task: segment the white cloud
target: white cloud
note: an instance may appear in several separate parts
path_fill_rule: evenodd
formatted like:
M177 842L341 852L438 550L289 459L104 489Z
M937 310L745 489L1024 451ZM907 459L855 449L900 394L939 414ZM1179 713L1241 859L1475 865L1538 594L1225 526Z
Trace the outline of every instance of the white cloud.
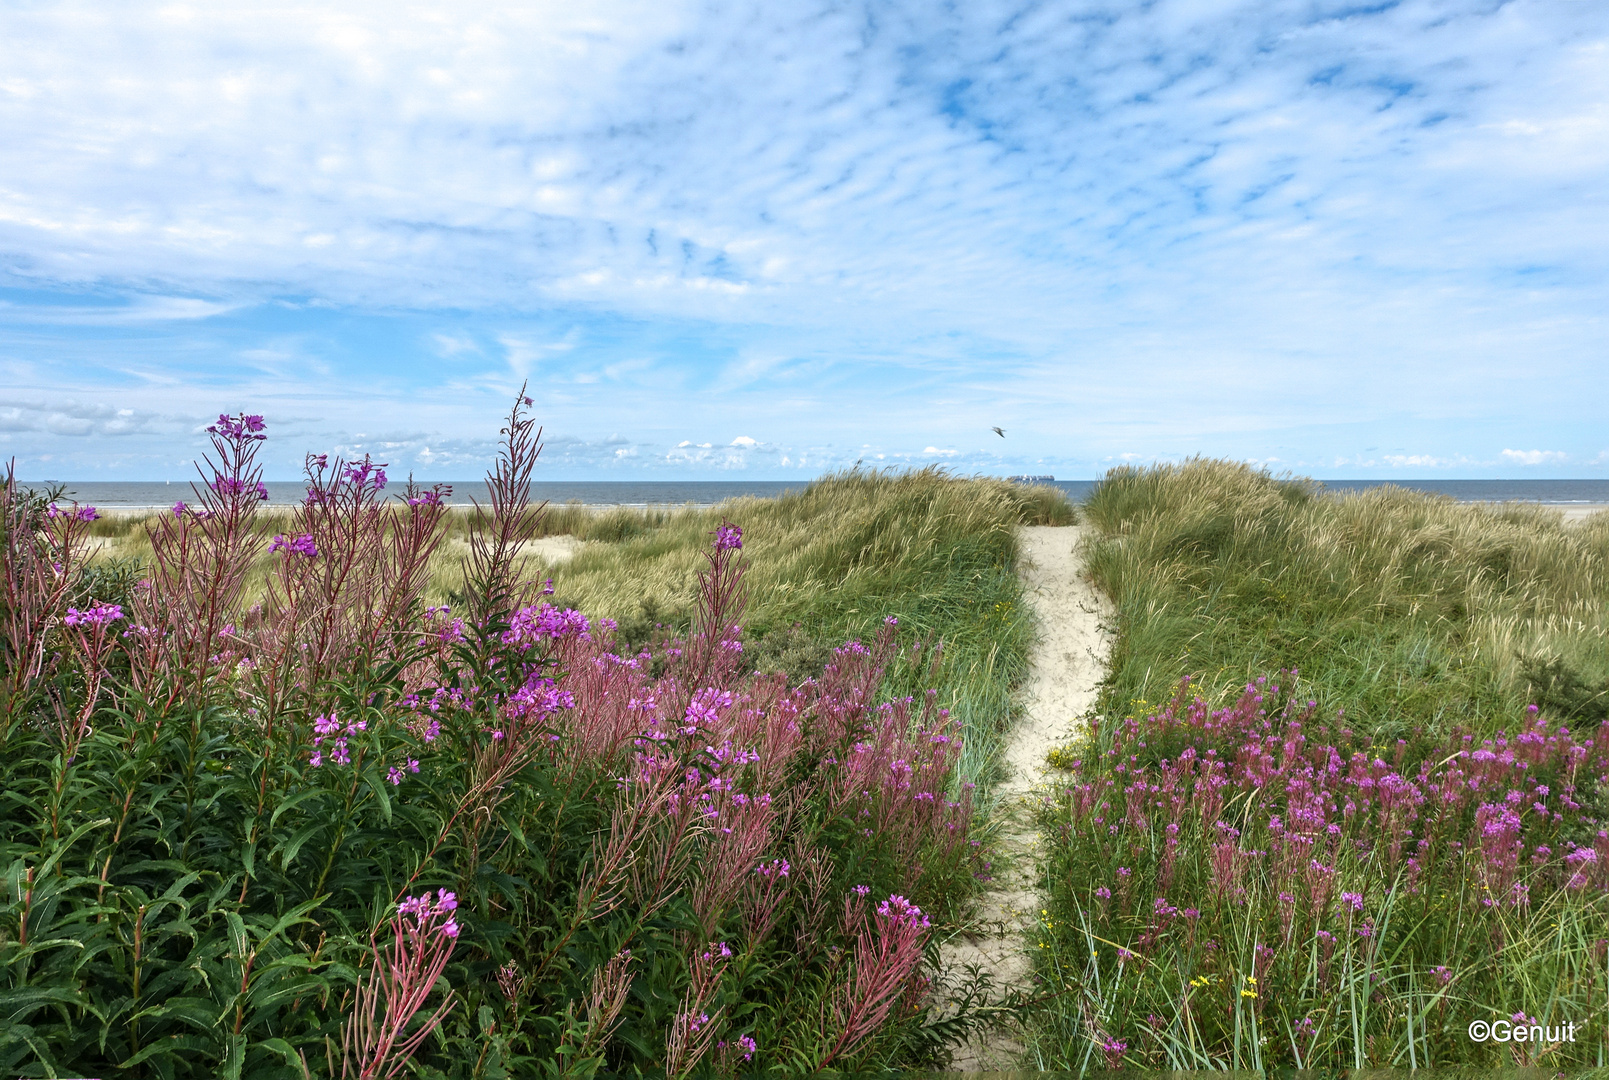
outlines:
M1393 468L1441 468L1451 464L1449 460L1426 454L1389 454L1382 457L1385 464Z
M529 378L538 362L548 357L563 355L575 349L575 340L569 339L553 342L536 342L513 335L506 334L498 336L498 343L504 348L507 365L514 376L523 380Z
M925 455L951 457L955 456L958 452L952 449L942 449L932 446L928 446L921 452Z
M737 447L752 448L758 446L758 441L748 436L738 436L732 440L731 445Z
M1559 451L1537 450L1521 450L1505 449L1500 453L1507 463L1531 466L1554 463L1561 463L1569 459L1569 454Z
M0 407L0 432L21 433L46 433L74 438L97 436L125 436L137 433L165 418L149 413L140 413L128 408L118 408L102 403L24 401Z
M442 333L434 333L432 337L436 353L445 358L454 358L462 354L479 354L481 350L479 344L470 336L458 336Z

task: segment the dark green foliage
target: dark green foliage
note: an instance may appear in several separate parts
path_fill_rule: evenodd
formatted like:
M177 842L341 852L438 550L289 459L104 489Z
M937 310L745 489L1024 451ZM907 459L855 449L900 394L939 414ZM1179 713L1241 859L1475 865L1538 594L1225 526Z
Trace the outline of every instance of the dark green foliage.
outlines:
M1591 682L1579 671L1567 665L1561 657L1524 657L1521 662L1521 674L1530 690L1532 699L1551 714L1570 719L1589 721L1602 721L1609 718L1609 682Z

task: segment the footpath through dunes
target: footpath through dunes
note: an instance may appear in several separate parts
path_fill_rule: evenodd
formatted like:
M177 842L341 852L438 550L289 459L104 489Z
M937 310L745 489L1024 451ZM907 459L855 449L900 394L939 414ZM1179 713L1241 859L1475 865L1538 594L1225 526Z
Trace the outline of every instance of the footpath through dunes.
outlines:
M998 832L994 887L986 894L970 933L960 934L942 948L942 967L957 973L975 964L991 975L995 995L1012 990L1031 992L1030 934L1042 908L1041 862L1032 818L1031 799L1035 786L1042 782L1048 754L1095 703L1111 650L1111 606L1089 581L1077 547L1085 526L1025 526L1020 529L1022 574L1028 602L1034 607L1038 632L1031 656L1023 709L1002 753L1006 775L994 792ZM955 1053L950 1068L962 1071L1001 1071L1018 1066L1024 1049L1011 1020L967 1043Z

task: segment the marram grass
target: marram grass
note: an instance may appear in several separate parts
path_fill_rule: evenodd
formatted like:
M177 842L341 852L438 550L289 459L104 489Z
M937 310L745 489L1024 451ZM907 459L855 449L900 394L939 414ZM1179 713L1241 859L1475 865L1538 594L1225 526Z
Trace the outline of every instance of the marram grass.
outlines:
M1469 504L1392 487L1336 496L1303 479L1279 479L1240 464L1198 459L1179 466L1112 470L1088 500L1085 514L1097 530L1086 551L1092 574L1117 604L1120 638L1101 709L1117 716L1164 700L1182 675L1195 675L1197 692L1222 699L1258 674L1292 667L1323 690L1326 707L1344 710L1355 725L1395 737L1417 726L1487 728L1535 700L1563 714L1602 720L1609 712L1609 514L1567 525L1555 509L1517 504Z

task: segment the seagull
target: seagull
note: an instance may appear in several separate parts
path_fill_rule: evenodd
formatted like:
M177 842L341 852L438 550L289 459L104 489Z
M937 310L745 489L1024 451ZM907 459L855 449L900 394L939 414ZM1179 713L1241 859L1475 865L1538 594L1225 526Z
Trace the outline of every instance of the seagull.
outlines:
M993 432L1003 438L1004 438L1005 433L1002 428L997 426L990 428Z

